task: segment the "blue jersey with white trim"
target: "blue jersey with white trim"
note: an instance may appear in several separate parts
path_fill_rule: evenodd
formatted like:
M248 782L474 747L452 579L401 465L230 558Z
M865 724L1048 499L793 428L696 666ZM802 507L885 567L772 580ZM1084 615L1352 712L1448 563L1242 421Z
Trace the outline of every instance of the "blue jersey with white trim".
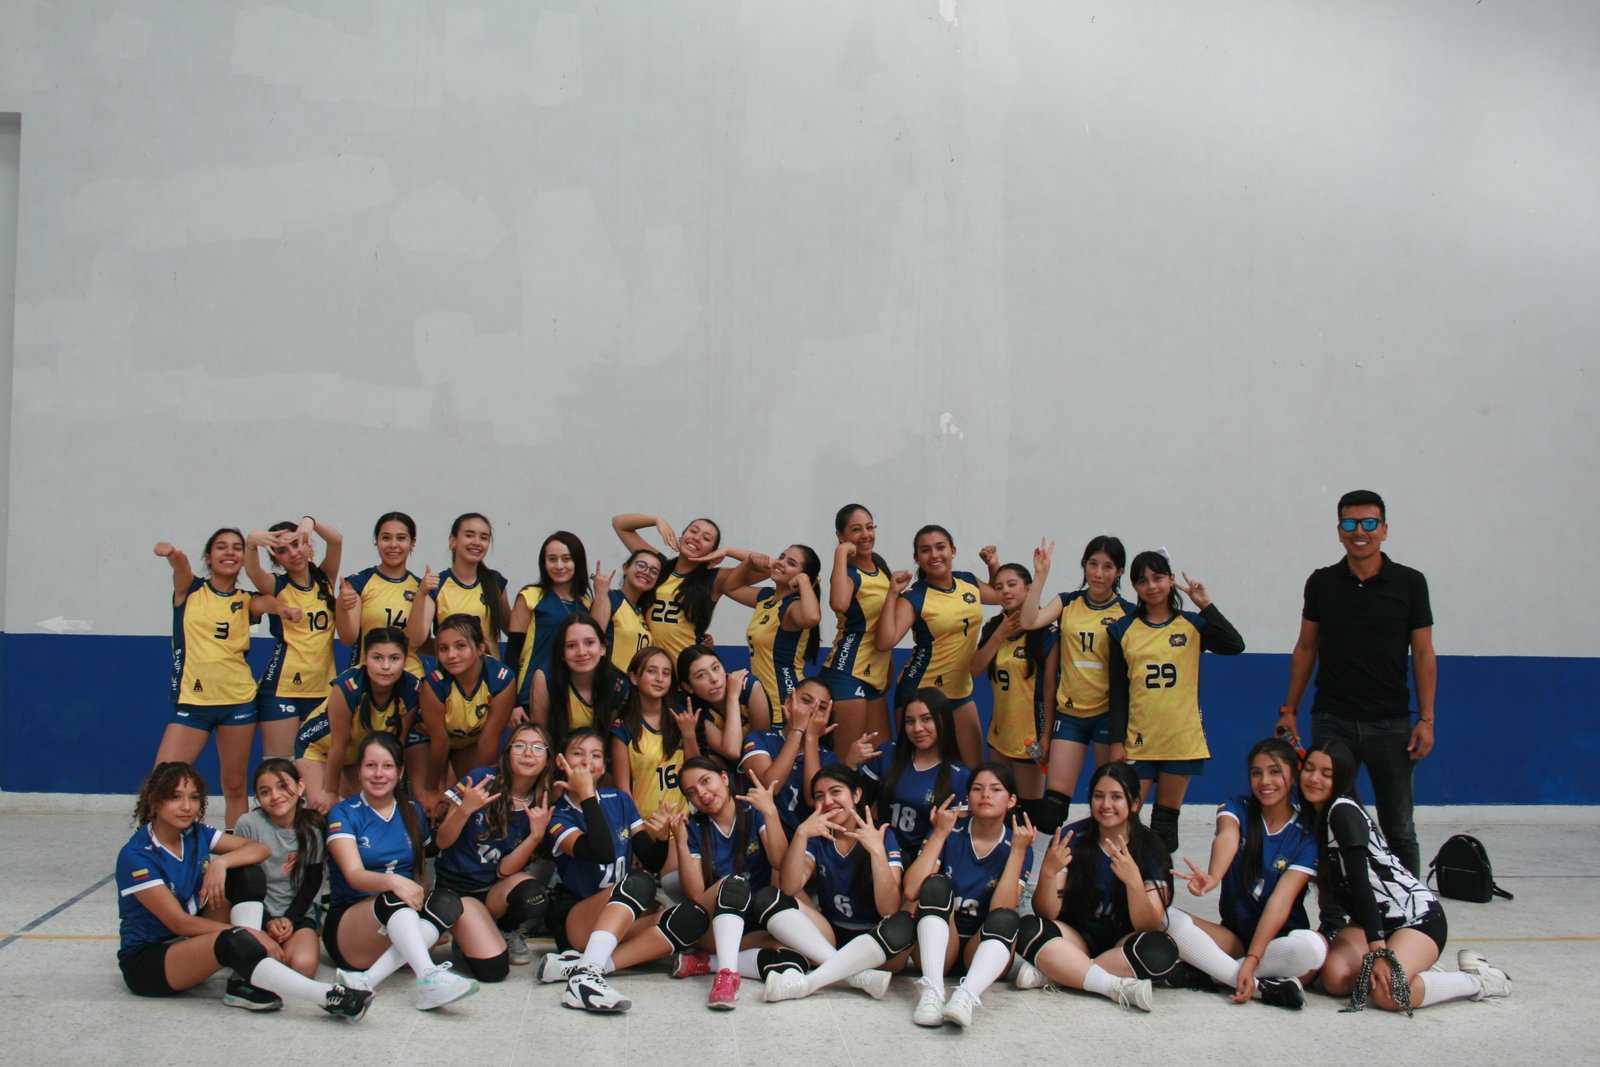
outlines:
M1241 845L1222 881L1219 902L1222 924L1247 942L1254 931L1266 904L1284 873L1289 870L1301 871L1314 879L1317 872L1318 849L1314 833L1294 816L1275 834L1268 831L1263 820L1261 827L1262 845L1259 869L1253 885L1243 886L1243 838L1248 826L1248 797L1238 795L1218 806L1218 817L1232 818L1240 827ZM1293 906L1281 932L1310 928L1302 894Z
M612 839L615 859L604 865L568 855L561 843L574 834L591 832L581 808L564 795L551 819L548 834L553 844L556 867L563 886L584 899L621 881L631 866L633 834L644 826L632 797L615 789L601 788L595 793Z
M725 833L712 817L692 812L685 826L690 854L698 862L704 848L709 847L714 879L722 879L736 872L735 849L737 834L737 817L733 828ZM753 888L763 888L771 883L772 869L761 836L765 821L761 812L752 806L737 802L738 816L749 819L742 868Z
M1095 909L1092 915L1068 915L1064 907L1061 919L1096 944L1111 944L1133 931L1131 924L1120 917L1126 915L1127 888L1112 869L1110 857L1097 842L1092 856L1088 854L1088 832L1094 824L1092 819L1082 819L1063 827L1063 839L1069 831L1074 836L1071 846L1072 864L1094 863ZM1142 855L1135 857L1146 886L1164 886L1167 898L1171 899L1172 882L1170 857L1164 847L1154 841L1154 847L1146 848ZM1119 909L1118 900L1125 906Z
M946 840L940 854L940 871L952 881L956 898L954 917L957 932L963 937L971 937L977 933L989 912L991 901L1012 850L1013 828L1007 823L1000 840L987 854L979 856L971 832L971 818L959 821ZM1020 882L1025 885L1031 872L1033 854L1031 845L1027 848L1020 873Z
M395 874L422 882L426 872L414 872L414 852L397 799L386 818L366 801L364 794L358 794L338 804L330 811L327 822L327 842L348 838L356 843L363 869L374 873ZM335 907L351 904L376 894L353 889L347 881L338 862L330 862L330 905ZM425 810L415 801L406 801L414 806L425 846L433 840Z
M811 810L804 780L804 756L802 752L796 756L790 775L773 792L781 823L786 834L791 835ZM782 729L763 731L753 731L745 738L738 769L749 774L746 764L755 753L762 753L774 761L783 747L784 738ZM819 749L819 770L838 762L838 756L830 749Z
M503 858L522 844L529 832L526 812L513 810L509 813L505 833L492 837L487 830L487 811L486 807L471 814L453 844L439 852L436 862L437 869L449 875L454 883L487 890L499 880L499 865ZM457 783L456 789L458 794L469 784L480 783L496 774L495 767L484 766L472 770Z
M869 878L862 878L867 891L863 894L857 891L856 870L859 863L871 864L871 858L859 844L854 845L847 854L840 854L836 843L824 835L807 840L806 848L814 863L815 890L820 910L834 925L854 929L869 929L884 917L879 913ZM884 834L885 852L890 868L903 868L903 851L893 831L886 828Z
M937 805L935 794L941 763L919 770L909 761L896 783L892 796L879 798L879 809L909 853L918 852L931 832L930 813ZM864 777L881 784L887 777L894 750L892 744L860 766L860 772ZM970 784L971 771L957 762L949 767L949 796L956 798L956 805L963 803Z
M138 898L138 894L159 886L165 886L189 915L199 914L198 897L210 856L223 831L195 821L180 834L181 855L175 855L155 839L151 824L141 825L119 851L115 869L120 923L119 958L147 944L164 942L178 936L164 925Z

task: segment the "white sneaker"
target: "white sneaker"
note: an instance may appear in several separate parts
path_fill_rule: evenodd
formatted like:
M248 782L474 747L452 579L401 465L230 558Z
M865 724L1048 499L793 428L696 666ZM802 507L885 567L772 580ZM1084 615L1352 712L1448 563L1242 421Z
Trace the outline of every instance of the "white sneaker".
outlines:
M1508 997L1511 991L1511 979L1503 970L1488 963L1485 957L1471 950L1463 949L1457 953L1458 966L1461 971L1472 975L1480 981L1481 989L1478 995L1471 999L1477 1000Z
M376 987L371 981L366 971L336 969L335 982L347 988L372 992Z
M561 1003L566 1007L598 1013L616 1013L629 1011L632 1002L624 997L609 985L598 969L592 966L574 968L567 982Z
M479 987L477 981L452 973L450 962L445 962L430 969L416 979L418 993L416 1007L420 1010L426 1011L435 1009L476 993Z
M878 969L869 969L852 975L846 979L845 984L865 992L874 1000L880 1000L887 994L893 976L889 971Z
M553 983L566 981L572 974L582 954L578 951L570 949L560 953L547 953L541 962L537 976L541 983Z
M1039 989L1049 987L1050 983L1049 979L1031 963L1018 957L1018 964L1012 980L1013 987L1019 990Z
M507 948L509 964L519 966L532 964L533 953L527 943L521 930L502 930L502 934Z
M1153 984L1149 979L1129 978L1116 978L1117 986L1111 998L1121 1006L1131 1008L1145 1012L1153 1011Z
M943 1026L945 999L942 989L936 988L926 978L917 980L921 990L919 1000L913 1013L913 1022L917 1025L927 1027L936 1027Z
M981 1002L966 989L958 985L942 1009L942 1018L964 1029L970 1027L974 1008L981 1006Z
M768 1002L777 1002L786 1000L803 998L809 995L809 987L804 973L795 969L784 969L769 973L765 979L764 1000Z

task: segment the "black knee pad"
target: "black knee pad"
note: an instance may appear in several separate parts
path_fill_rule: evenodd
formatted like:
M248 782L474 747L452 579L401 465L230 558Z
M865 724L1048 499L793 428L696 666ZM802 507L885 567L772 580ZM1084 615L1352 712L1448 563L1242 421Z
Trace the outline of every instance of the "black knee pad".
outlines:
M1070 809L1070 796L1054 791L1047 791L1043 798L1036 802L1036 815L1033 820L1041 836L1048 837L1067 822Z
M1179 961L1179 950L1173 939L1165 933L1156 931L1146 931L1135 934L1122 944L1122 950L1137 978L1149 979L1162 977L1172 970Z
M778 971L793 970L804 972L807 968L807 962L801 954L793 950L784 948L776 949L759 949L757 957L757 967L760 975L763 980L770 974Z
M711 921L706 911L698 903L686 902L667 908L662 914L658 922L658 929L675 950L684 951L693 947L710 929Z
M1062 936L1060 929L1056 923L1042 918L1036 915L1028 915L1020 919L1015 951L1030 963L1036 962L1040 952L1049 942Z
M783 911L798 908L798 903L794 897L783 893L777 887L769 885L755 892L750 906L749 921L753 927L764 928L773 916Z
M425 897L421 911L422 917L430 922L441 932L454 926L460 919L463 913L463 906L460 896L453 890L442 887L434 889Z
M909 949L915 943L916 931L916 922L908 913L901 911L883 919L869 934L883 950L887 958L891 958Z
M266 949L251 931L241 927L234 927L219 934L213 944L214 956L219 964L232 970L241 977L248 980L256 967L268 954Z
M509 950L488 958L476 958L463 956L466 967L476 979L484 983L500 983L508 977L510 971Z
M718 912L727 912L746 915L751 908L752 892L748 877L741 874L726 877L718 887L715 901Z
M375 897L373 906L374 914L381 926L387 926L393 915L408 907L398 895L392 891L386 891Z
M632 871L615 886L610 895L609 902L622 904L628 908L635 918L645 914L654 906L657 890L657 886L653 877L641 871Z
M932 916L950 916L954 909L954 887L950 879L943 875L933 875L925 880L919 892L916 919Z
M548 911L549 895L548 888L532 878L519 883L508 892L506 910L498 924L503 930L514 930L527 926L542 917Z
M1009 947L1015 946L1018 938L1021 918L1013 908L992 909L981 926L981 940L1001 942Z
M1179 845L1179 809L1158 805L1154 806L1151 818L1151 829L1160 838L1170 854L1176 855Z
M264 901L267 885L265 872L260 863L246 867L230 868L225 875L224 894L229 904Z

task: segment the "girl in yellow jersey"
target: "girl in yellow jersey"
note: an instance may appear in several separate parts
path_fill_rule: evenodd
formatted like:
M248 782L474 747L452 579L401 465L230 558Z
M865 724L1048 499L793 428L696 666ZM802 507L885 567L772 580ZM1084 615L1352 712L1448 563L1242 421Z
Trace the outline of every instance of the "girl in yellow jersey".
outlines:
M1009 760L1015 773L1023 811L1032 817L1041 804L1045 788L1044 773L1040 765L1053 713L1059 653L1056 627L1030 632L1024 628L1020 613L1034 580L1022 564L1008 563L999 568L993 581L1003 610L986 624L971 663L972 674L987 673L992 686L993 704L988 738L989 758Z
M335 671L333 647L335 604L328 573L338 574L343 535L333 528L306 515L299 523L281 522L264 531L253 531L246 539L245 569L250 579L263 590L270 589L281 604L299 609L300 619L290 624L280 616L271 617L270 628L276 644L258 689L258 714L264 758L292 758L296 734L305 719L326 700ZM259 552L264 547L284 573L275 575L261 565ZM325 550L321 566L312 558L312 532L323 539Z
M1093 767L1102 766L1111 759L1110 680L1106 667L1110 654L1109 626L1134 610L1134 605L1118 595L1126 558L1122 541L1109 535L1097 535L1086 545L1081 560L1083 580L1080 588L1041 602L1040 594L1048 580L1055 544L1043 540L1034 553L1035 580L1019 613L1030 632L1058 629L1060 653L1053 722L1049 724L1049 769L1045 796L1034 821L1042 833L1050 834L1068 821L1071 799L1091 743L1095 746Z
M173 580L173 672L171 686L172 714L157 751L156 764L175 762L192 763L215 731L229 829L248 810L247 787L248 763L257 718L256 683L246 659L252 622L263 614L283 611L296 622L299 610L280 606L274 597L238 588L237 583L245 555L245 539L238 529L226 528L215 531L206 543L202 558L207 568L207 578L196 577L187 556L169 542L158 542L153 552L170 563Z
M395 627L404 630L414 608L421 580L407 566L416 542L416 524L408 514L390 511L379 517L374 527L374 542L379 555L379 564L344 578L339 593L337 627L338 639L351 649L349 667L360 667L364 635L379 628ZM419 680L424 668L415 650L408 647L405 670Z
M693 730L683 730L683 722L692 718L686 713L681 720L667 704L677 687L673 662L662 649L648 647L636 654L628 673L631 688L617 721L611 727L609 742L612 777L616 788L632 797L642 817L647 820L659 810L682 810L686 807L677 778L685 759L701 754Z
M499 642L510 616L504 576L487 566L484 561L492 540L492 528L487 518L479 513L466 513L455 518L448 542L452 565L440 574L427 567L419 587L420 599L405 625L411 647L426 656L431 650L436 621L446 619L455 614L468 614L477 618L491 654L499 655Z
M983 604L997 604L1000 599L990 583L972 573L952 569L957 547L948 531L940 525L927 525L918 530L913 543L917 569L915 578L907 571L893 574L875 637L879 651L890 651L909 630L913 633L914 648L900 675L895 692L896 709L911 701L919 687L928 686L942 691L954 706L957 742L964 764L975 767L983 761L984 740L976 704L971 698L974 686L970 666L979 638ZM979 552L993 577L998 559L994 546L987 546Z
M752 732L782 729L783 711L777 708L778 726L773 725L773 709L753 673L741 670L728 673L715 652L706 645L688 647L679 655L676 666L683 706L696 720L695 728L702 752L715 752L737 765L744 737ZM727 728L731 716L737 720L735 729Z
M766 694L770 707L780 708L805 674L805 663L815 661L820 638L817 628L821 618L819 595L820 558L811 547L795 543L772 558L772 587L730 589L729 597L755 609L746 631L752 670Z
M731 590L752 584L770 575L771 560L762 554L736 548L720 547L721 530L710 518L693 519L680 538L663 518L641 514L615 515L611 526L630 553L652 548L637 531L654 526L666 547L681 554L664 562L660 579L652 594L648 619L652 642L674 658L686 647L709 640L709 628L717 600ZM718 566L726 557L738 561L732 569Z
M555 628L550 666L535 670L530 690L529 718L547 729L558 748L564 747L567 736L574 730L587 727L606 737L629 690L628 676L613 666L606 652L601 625L586 612L580 612L563 619Z
M296 765L305 784L305 803L324 814L358 789L354 764L361 744L369 733L386 732L399 741L406 737L416 720L420 697L419 680L405 670L408 648L403 630L393 627L378 627L368 631L363 641L362 664L338 675L325 702L308 718L296 737Z
M663 560L653 549L640 549L630 554L621 569L622 579L620 588L611 590L608 596L611 612L605 635L611 662L618 670L625 671L637 652L652 643L647 617L652 599L652 593L660 578Z
M517 664L518 689L517 704L524 708L529 706L532 677L535 670L549 668L555 630L562 620L578 611L588 611L603 629L609 620L611 603L609 595L611 576L595 568L592 595L586 552L580 538L566 531L557 531L546 539L539 551L539 582L524 587L517 596L512 608L507 645L507 662Z
M492 655L476 616L460 613L444 618L437 635L438 666L424 676L419 704L420 722L406 738L406 763L416 787L417 798L430 813L440 809L447 774L458 778L475 768L495 761L503 731L509 722L514 698L514 675L510 668Z
M891 652L876 647L877 626L890 589L891 573L887 563L874 551L877 527L870 510L854 502L839 509L835 518L837 544L830 577L829 604L836 616L837 627L833 644L820 677L829 689L837 728L835 734L840 751L848 751L857 738L870 731L880 737L891 736L886 696L892 665Z
M1203 773L1209 755L1199 701L1201 655L1204 650L1232 656L1244 651L1244 640L1213 604L1204 585L1183 575L1184 583L1175 583L1169 561L1161 552L1145 551L1135 556L1129 570L1139 602L1136 610L1107 629L1111 644L1108 668L1112 722L1113 759L1131 758L1141 781L1141 799L1155 798L1150 826L1173 855L1177 854L1179 813L1189 778ZM1192 599L1199 612L1183 612L1181 591Z

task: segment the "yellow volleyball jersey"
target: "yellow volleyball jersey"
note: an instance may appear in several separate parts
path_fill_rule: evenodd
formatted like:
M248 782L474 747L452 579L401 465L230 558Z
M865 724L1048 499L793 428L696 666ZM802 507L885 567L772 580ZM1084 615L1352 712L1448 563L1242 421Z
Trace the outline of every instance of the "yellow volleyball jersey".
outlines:
M670 756L663 753L663 739L661 731L644 722L642 733L636 744L620 721L612 729L612 736L623 741L627 748L632 795L641 817L647 819L659 809L678 810L685 806L678 779L685 758L681 744Z
M485 724L493 697L514 684L514 675L510 668L496 658L484 657L478 682L469 694L449 673L437 667L426 675L424 682L444 706L446 730L449 736L449 746L453 749L464 748L475 743Z
M828 668L851 676L877 689L887 689L891 680L892 652L876 650L875 632L890 587L890 577L886 570L862 571L852 563L847 565L847 573L854 586L851 603L844 612L836 612L836 635L826 663Z
M1134 604L1115 596L1107 605L1092 605L1082 589L1060 595L1059 637L1061 650L1056 699L1058 713L1081 718L1096 717L1109 709L1109 679L1107 673L1111 645L1106 630L1118 620L1133 612Z
M221 593L203 579L195 577L182 603L173 608L173 670L170 695L173 703L202 706L242 705L254 701L257 687L246 658L249 647L251 622L249 604L254 592L236 587L231 593Z
M987 744L1006 757L1019 760L1031 758L1028 749L1030 743L1048 745L1049 725L1038 689L1037 671L1026 655L1028 636L1026 632L1015 638L1003 639L988 672L993 689L993 708ZM1056 632L1053 627L1040 636L1041 658L1047 657L1054 645Z
M775 589L765 588L759 591L759 598L747 629L747 640L752 670L767 696L770 708L781 708L782 703L805 676L803 648L807 637L806 631L784 630L781 625L784 615L800 599L797 592L780 597Z
M1110 667L1125 669L1128 689L1128 720L1125 745L1128 758L1136 760L1179 760L1208 758L1210 754L1205 735L1198 696L1200 662L1203 650L1200 628L1205 623L1198 616L1180 612L1163 625L1153 626L1141 617L1130 616L1113 625L1108 632L1116 644Z
M669 570L656 588L648 616L649 630L653 644L667 651L675 664L679 653L701 640L702 635L688 616L678 598L684 577Z
M595 709L592 700L585 699L576 687L569 684L568 690L569 694L567 711L568 715L568 731L582 728L593 727L595 722Z
M408 571L399 579L388 578L374 566L344 579L359 592L361 603L359 633L352 651L350 666L360 666L362 641L367 633L376 628L392 627L404 630L406 621L410 617L420 581L417 576ZM423 674L422 663L415 650L408 650L405 671L420 680Z
M361 743L370 732L386 732L398 738L405 736L406 717L416 711L419 697L419 682L414 676L403 674L393 689L388 703L381 707L375 706L369 711L370 725L362 722L361 705L368 691L368 682L365 669L358 667L344 671L333 681L333 688L339 691L352 719L343 763L348 769L356 764ZM301 757L326 764L331 741L331 727L328 721L327 699L322 704L308 717L300 733L301 738L315 738L307 743Z
M651 644L652 636L648 621L620 590L612 590L609 595L611 606L611 613L606 636L611 662L620 670L626 672L637 652Z
M433 594L436 606L434 621L434 629L437 634L438 624L453 614L468 614L478 617L485 639L493 644L498 643L498 635L491 631L489 603L481 572L477 580L470 585L461 583L449 568L440 574L440 584ZM483 572L493 576L496 596L505 589L504 577L495 571L482 567Z
M276 614L270 616L269 628L276 642L271 659L261 681L261 692L267 696L293 700L325 698L334 676L333 627L333 607L314 582L310 587L301 587L284 575L276 575L274 595L283 606L301 609L301 619L291 623Z
M954 702L961 703L974 691L970 663L978 641L982 619L982 603L976 576L968 572L952 572L952 586L942 589L918 580L904 596L912 605L915 616L912 628L915 647L899 682L903 691L922 686L937 688Z

